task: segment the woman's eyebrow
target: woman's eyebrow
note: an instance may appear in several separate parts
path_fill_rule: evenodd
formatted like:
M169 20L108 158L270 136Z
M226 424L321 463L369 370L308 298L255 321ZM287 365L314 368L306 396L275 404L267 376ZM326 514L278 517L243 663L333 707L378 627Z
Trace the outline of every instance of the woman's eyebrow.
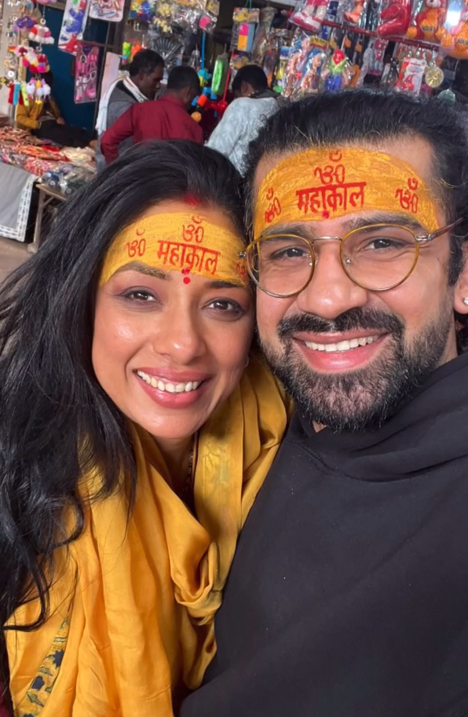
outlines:
M208 283L208 288L212 289L237 288L245 289L245 285L237 284L232 282L220 280L215 280Z
M170 280L170 272L166 272L160 269L138 262L129 262L123 266L118 269L115 273L117 274L126 271L134 271L160 279L165 280Z

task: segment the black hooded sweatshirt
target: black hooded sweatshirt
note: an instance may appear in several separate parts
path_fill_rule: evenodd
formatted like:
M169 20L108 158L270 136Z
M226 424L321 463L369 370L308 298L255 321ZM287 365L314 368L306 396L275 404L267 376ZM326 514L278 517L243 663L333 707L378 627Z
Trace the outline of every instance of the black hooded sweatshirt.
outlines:
M185 700L180 717L463 717L468 714L468 353L437 369L409 403L377 431L335 434L326 429L317 434L297 412L242 533L216 624L218 653L201 688Z

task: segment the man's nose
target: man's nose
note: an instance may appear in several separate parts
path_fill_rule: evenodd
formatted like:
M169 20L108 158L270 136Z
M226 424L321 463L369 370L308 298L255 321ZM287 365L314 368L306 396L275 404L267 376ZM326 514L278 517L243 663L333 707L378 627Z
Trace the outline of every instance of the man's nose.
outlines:
M298 295L297 304L302 311L315 314L331 321L346 311L365 305L368 300L368 291L355 284L347 275L341 262L340 253L340 243L338 239L321 242L316 242L314 248L316 255L314 274L308 286Z

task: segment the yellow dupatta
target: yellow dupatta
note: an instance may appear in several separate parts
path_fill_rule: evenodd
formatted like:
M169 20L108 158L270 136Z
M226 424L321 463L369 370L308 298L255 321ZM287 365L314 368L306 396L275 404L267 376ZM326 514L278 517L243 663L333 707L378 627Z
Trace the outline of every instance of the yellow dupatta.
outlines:
M238 535L276 454L287 424L289 404L270 373L259 360L254 357L234 393L211 417L200 432L194 484L196 519L164 480L165 467L154 440L140 428L132 429L138 476L138 484L135 507L128 521L126 501L120 493L88 507L86 531L58 559L59 577L51 591L51 616L43 627L32 633L11 632L7 635L15 716L53 717L172 717L173 691L182 686L197 688L215 651L214 616L221 603L223 589L234 554ZM17 611L13 619L20 625L37 615L37 604L32 603Z

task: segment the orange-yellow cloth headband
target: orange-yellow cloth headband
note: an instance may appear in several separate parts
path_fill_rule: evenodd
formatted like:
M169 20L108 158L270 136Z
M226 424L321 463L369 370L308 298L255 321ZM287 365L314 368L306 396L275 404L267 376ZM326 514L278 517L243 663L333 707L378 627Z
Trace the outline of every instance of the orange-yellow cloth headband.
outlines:
M434 231L439 228L435 200L423 181L408 163L387 154L361 149L322 148L309 150L287 157L272 170L261 183L255 212L254 235L256 239L268 228L278 224L311 221L321 221L368 210L410 215L429 231Z
M211 223L201 215L189 212L158 214L136 221L116 237L106 256L100 279L100 285L105 284L119 268L131 262L140 262L165 271L180 271L184 276L185 283L189 283L190 274L199 275L216 280L228 281L237 285L247 286L248 282L245 260L238 258L244 247L241 238L226 229Z

